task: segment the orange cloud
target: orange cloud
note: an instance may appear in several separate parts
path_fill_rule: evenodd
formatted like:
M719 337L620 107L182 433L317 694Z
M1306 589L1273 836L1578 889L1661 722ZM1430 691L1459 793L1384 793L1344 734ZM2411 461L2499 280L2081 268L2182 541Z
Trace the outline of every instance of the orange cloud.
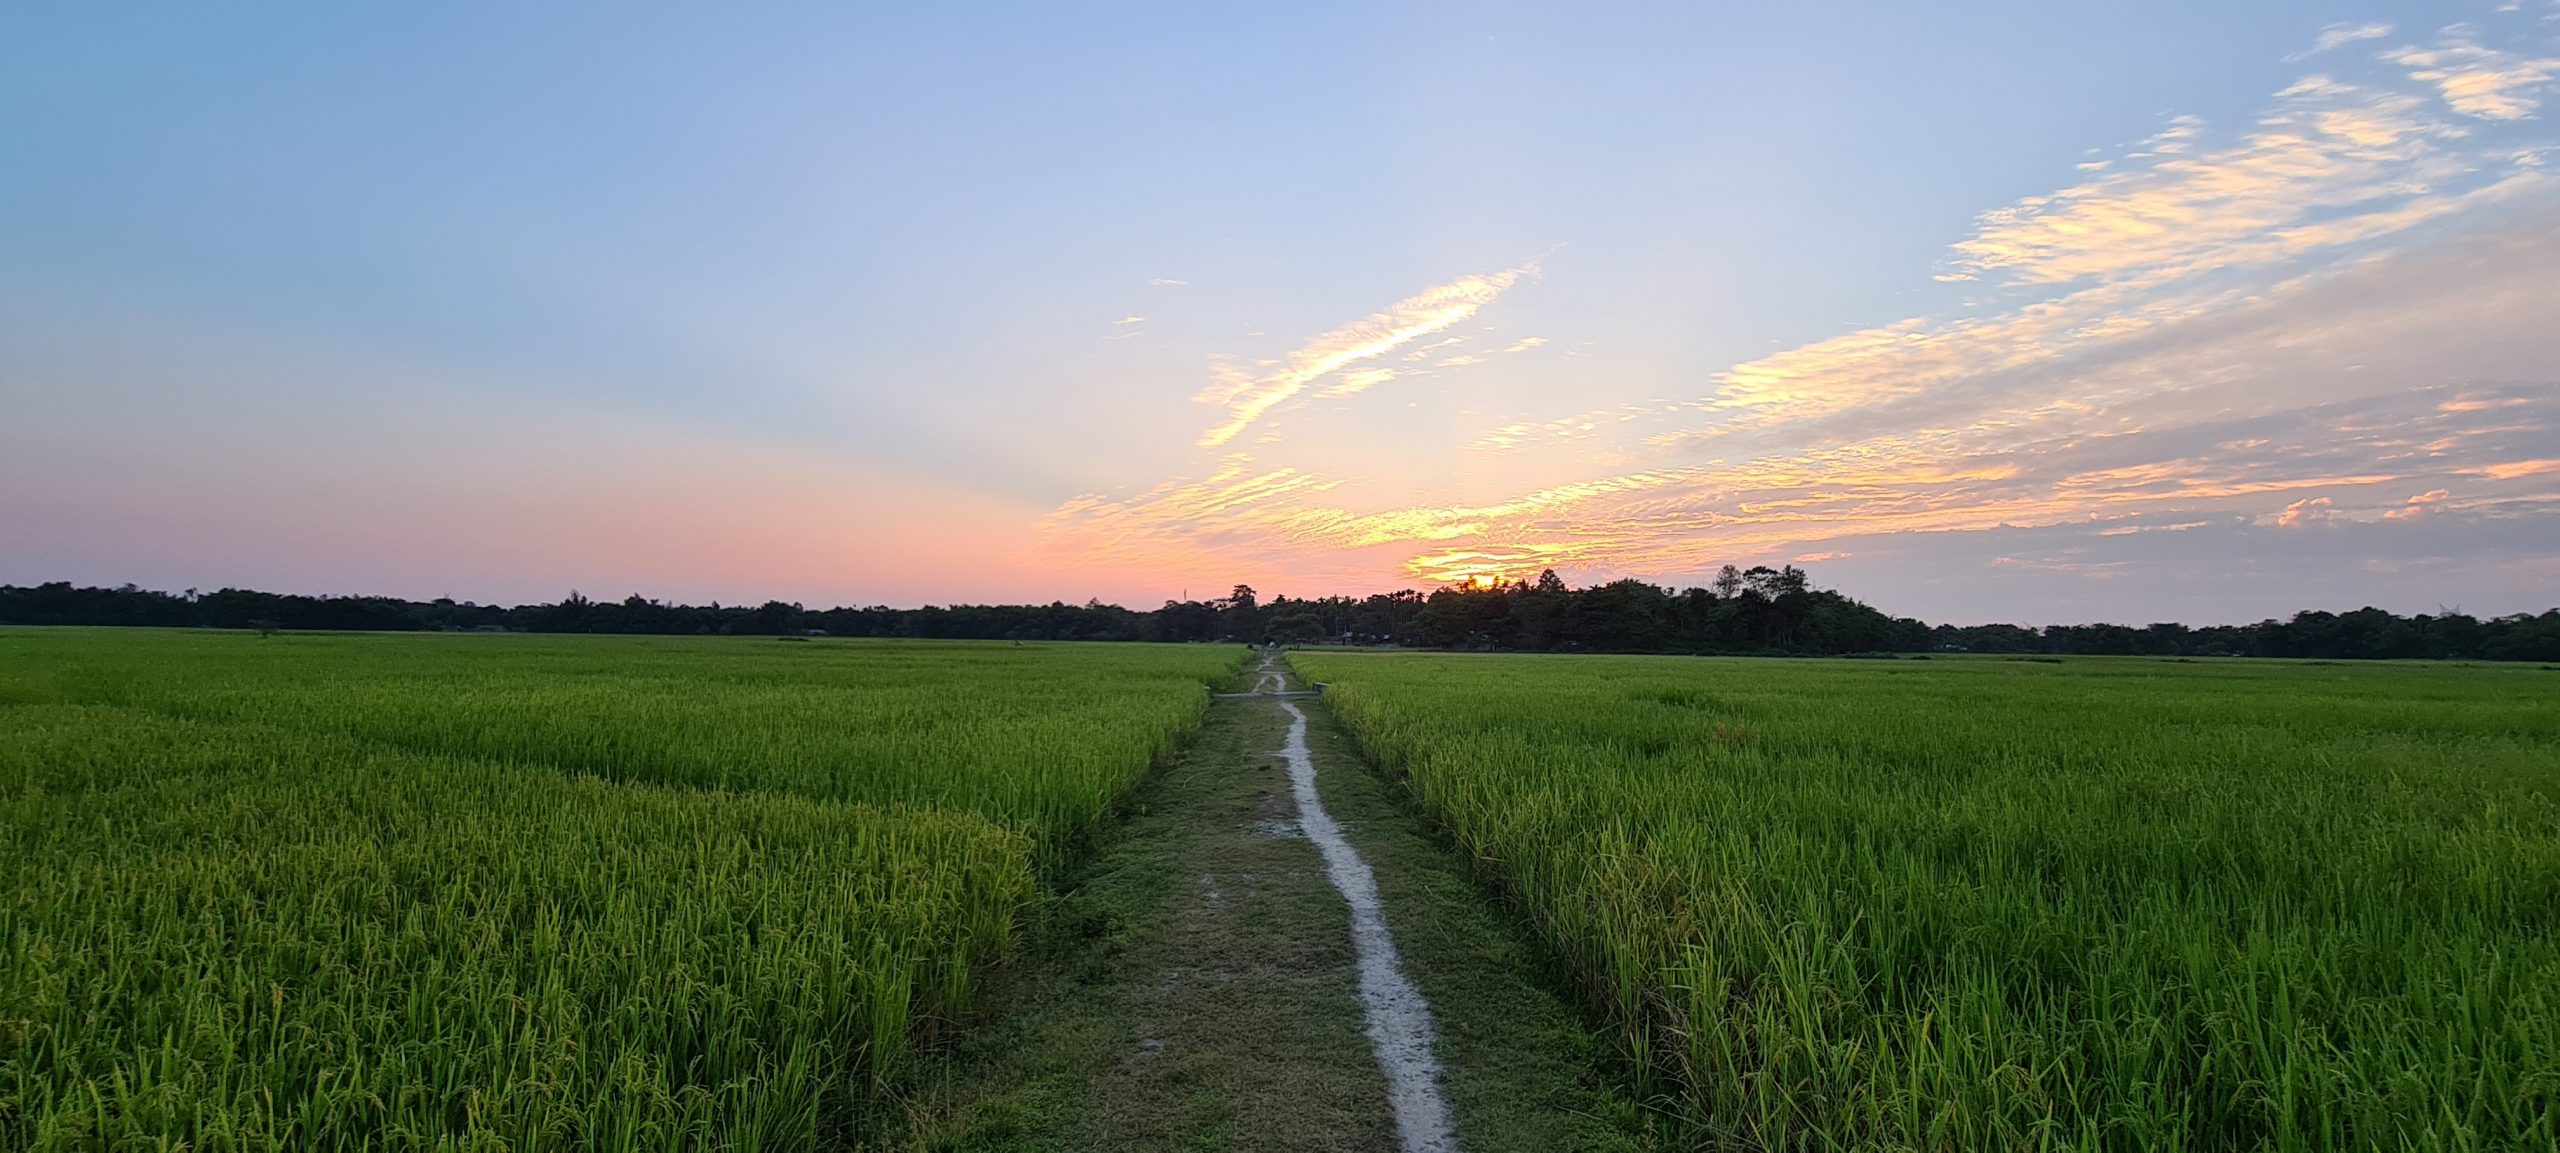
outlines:
M2452 495L2449 490L2439 488L2410 497L2402 508L2387 511L2383 514L2386 519L2403 520L2417 519L2435 510Z
M2181 118L2122 156L2086 165L2068 186L1984 213L1950 252L1945 275L1994 288L1980 314L1910 315L1734 364L1711 376L1704 397L1607 405L1548 419L1507 412L1465 441L1454 475L1433 474L1428 490L1466 495L1416 500L1413 467L1393 455L1303 471L1224 464L1199 481L1171 482L1130 499L1079 498L1050 517L1062 536L1099 534L1128 555L1213 547L1232 557L1383 557L1408 576L1433 580L1526 576L1550 565L1592 573L1659 574L1727 559L1828 555L1843 537L2153 518L2104 531L2133 534L2231 522L2281 525L2475 513L2431 487L2399 507L2372 502L2371 486L2449 482L2458 472L2508 482L2560 469L2542 458L2458 467L2538 448L2535 415L2560 397L2484 386L2396 394L2425 402L2323 413L2313 392L2261 397L2254 362L2363 340L2376 322L2439 335L2499 317L2385 273L2406 263L2385 246L2437 221L2530 202L2560 186L2525 150L2487 142L2437 97L2438 88L2406 90L2311 75L2275 93L2265 113L2233 133ZM1464 338L1441 334L1504 292L1525 269L1437 287L1250 371L1223 362L1201 399L1227 411L1201 444L1218 445L1302 395L1348 396L1392 379L1396 369L1351 367L1392 352L1417 365ZM2527 299L2548 280L2508 269L2535 259L2512 240L2492 253L2508 282L2463 272L2460 283ZM2359 25L2323 32L2322 52L2389 33ZM2403 66L2439 71L2462 63L2407 57Z
M2541 475L2560 474L2560 460L2546 459L2534 459L2492 464L2459 470L2465 473L2486 477L2493 480L2508 480Z

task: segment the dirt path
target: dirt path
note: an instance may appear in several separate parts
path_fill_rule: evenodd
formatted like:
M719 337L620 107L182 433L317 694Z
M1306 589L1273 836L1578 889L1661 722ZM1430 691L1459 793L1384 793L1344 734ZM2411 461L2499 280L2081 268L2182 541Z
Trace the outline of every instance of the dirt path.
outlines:
M1308 718L1297 702L1277 702L1292 720L1281 755L1288 767L1300 832L1315 844L1323 859L1328 879L1347 905L1367 1034L1381 1072L1404 1153L1456 1153L1458 1146L1441 1089L1442 1071L1436 1055L1436 1032L1426 998L1407 975L1399 959L1372 867L1346 839L1323 803L1307 738ZM1264 666L1272 694L1287 690L1285 678L1267 657Z
M1609 1097L1594 1040L1529 941L1491 906L1354 750L1319 700L1274 696L1298 688L1284 663L1273 662L1243 675L1237 687L1260 695L1218 699L1186 753L1139 791L1110 844L1082 871L1049 920L1063 935L1029 955L994 1017L971 1030L940 1083L920 1094L921 1148L979 1150L1603 1150L1636 1148L1627 1133L1635 1111Z

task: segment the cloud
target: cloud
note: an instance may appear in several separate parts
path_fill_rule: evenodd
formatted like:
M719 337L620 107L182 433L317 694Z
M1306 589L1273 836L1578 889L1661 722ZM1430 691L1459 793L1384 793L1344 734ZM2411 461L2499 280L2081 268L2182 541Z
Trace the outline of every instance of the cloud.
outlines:
M2358 24L2336 23L2325 26L2309 48L2284 57L2286 63L2296 62L2355 42L2383 38L2392 34L2394 27L2388 23L2370 22Z
M1226 409L1223 418L1198 439L1200 447L1222 446L1278 406L1294 398L1310 384L1348 366L1392 352L1417 339L1438 333L1471 317L1533 270L1525 267L1460 278L1399 301L1387 309L1321 335L1285 356L1281 369L1249 381L1219 380L1197 398Z
M2438 509L2451 495L2450 490L2439 488L2410 497L2401 508L2385 511L2383 515L2386 519L2402 520L2415 519Z
M1465 336L1452 336L1419 345L1404 355L1406 361L1418 362L1427 360L1437 350L1464 343Z
M1190 285L1189 281L1181 279L1159 277L1151 279L1147 282L1150 287L1182 287Z
M2018 285L2055 285L2138 278L2156 281L2236 266L2264 264L2406 227L2432 214L2401 210L2443 200L2431 191L2439 179L2458 175L2463 165L2442 155L2449 126L2429 116L2421 99L2406 93L2356 86L2316 74L2277 92L2274 105L2249 129L2226 143L2212 144L2204 122L2181 116L2110 170L2080 183L1982 214L1973 235L1953 245L1950 278L1995 279Z
M2287 505L2274 521L2279 527L2296 527L2319 523L2328 519L2331 514L2329 510L2333 502L2329 497L2318 497L2294 501Z
M1516 576L1553 565L1580 578L1700 572L1731 559L1776 561L1867 537L2093 522L2131 537L2222 517L2271 524L2289 503L2325 496L2333 519L2381 521L2412 493L2440 488L2472 494L2443 502L2428 517L2494 521L2560 490L2560 381L2415 386L2392 383L2397 372L2500 371L2552 363L2560 343L2534 324L2560 244L2551 213L2532 213L2416 259L2385 262L2226 314L2185 320L2104 365L2040 362L1988 397L2004 402L1945 423L1938 414L1846 413L1809 440L1796 436L1730 461L1625 471L1546 486L1515 499L1401 506L1376 477L1334 476L1223 505L1211 518L1123 501L1134 555L1215 541L1232 563L1282 563L1316 554L1353 567L1357 550L1384 550L1398 576L1419 581ZM1664 414L1654 402L1539 424L1515 420L1478 440L1490 451L1516 453L1547 438L1594 438ZM2370 364L2370 394L2336 401L2337 365ZM2103 403L2058 403L2053 386L2077 387ZM2380 353L2405 347L2405 366ZM1564 462L1597 458L1579 446Z
M1475 449L1506 450L1535 441L1552 442L1568 440L1596 433L1613 424L1622 424L1687 409L1693 406L1678 402L1659 400L1647 402L1613 406L1540 423L1518 422L1503 426L1481 436L1469 446Z
M1388 368L1353 369L1342 373L1338 381L1317 393L1319 398L1328 399L1351 396L1396 378L1399 374L1396 370Z
M2457 25L2445 29L2439 44L2431 49L2405 47L2382 54L2384 59L2408 68L2411 78L2434 85L2447 105L2466 115L2494 121L2512 121L2531 117L2539 106L2539 95L2560 72L2560 58L2530 58L2480 45L2469 27Z
M2560 183L2527 160L2545 149L2438 100L2438 81L2373 67L2375 77L2306 76L2273 94L2262 113L2230 130L2185 117L2055 189L1982 214L1939 269L1978 293L1966 308L1879 322L1726 367L1690 397L1612 404L1581 386L1562 393L1592 407L1562 416L1507 411L1417 475L1412 454L1347 454L1245 492L1232 486L1270 470L1204 481L1223 496L1206 512L1187 481L1125 499L1086 498L1051 519L1062 539L1107 523L1120 560L1205 550L1225 564L1450 580L1524 575L1552 565L1578 581L1625 575L1656 579L1798 557L1883 565L1896 540L2004 539L2035 531L2121 547L2176 539L2281 552L2304 524L2323 523L2322 539L2373 526L2472 541L2560 517L2560 335L2545 321L2560 248ZM1318 396L1373 387L1348 364L1394 351L1417 364L1463 339L1418 304L1428 293L1250 371L1222 361L1202 399L1250 422L1330 373ZM2126 557L2011 550L2017 569L2099 576L2137 571ZM1478 309L1508 283L1471 295Z
M1519 353L1535 349L1549 343L1546 337L1530 336L1517 341L1501 350L1505 353Z
M2007 295L2038 294L1998 312L1950 317L1915 316L1868 327L1733 366L1713 377L1714 395L1694 406L1712 419L1653 437L1658 447L1679 447L1940 392L1964 382L1976 387L2100 351L2135 344L2195 320L2248 307L2275 292L2295 291L2323 258L2335 261L2429 224L2545 190L2551 183L2510 147L2476 142L2414 95L2313 76L2286 87L2247 131L2219 140L2201 120L2178 118L2098 176L1982 214L1972 235L1954 244L1942 278L1985 283Z
M2112 525L2079 523L1849 539L1855 555L1815 567L1816 580L1871 596L1887 612L1961 623L2149 622L2236 623L2287 616L2306 607L2344 608L2372 604L2403 612L2439 612L2450 605L2486 615L2549 608L2560 566L2534 536L2560 534L2560 509L2502 519L2432 516L2417 520L2333 520L2314 533L2221 516L2175 531L2109 536Z
M2547 475L2560 475L2560 460L2546 459L2534 459L2490 464L2463 470L2468 474L2482 476L2495 480L2510 480Z
M1117 326L1126 326L1140 324L1144 322L1147 318L1137 315L1128 315L1114 322Z
M1694 407L1712 419L1653 437L1659 447L1690 445L1965 387L1977 389L2111 349L2134 345L2203 318L2247 308L2356 263L2356 257L2421 227L2547 191L2553 183L2510 146L2476 141L2417 96L2314 76L2286 87L2248 130L2219 143L2203 122L2180 117L2100 176L1981 215L1973 235L1952 245L1946 278L1987 283L2008 295L2041 294L2001 311L1952 317L1915 316L1847 333L1737 365L1713 377L1714 394Z
M1916 533L1985 533L2006 528L2084 524L2109 537L2183 532L2214 523L2260 523L2275 527L2408 519L2411 506L2468 523L2510 522L2560 495L2544 477L2560 473L2560 461L2519 454L2560 441L2560 384L2495 392L2508 405L2446 409L2454 387L2416 390L2350 403L2317 404L2238 419L2191 419L2098 436L2073 423L2005 438L1895 434L1829 447L1779 452L1731 463L1644 470L1549 486L1510 500L1471 504L1360 506L1376 486L1289 470L1225 469L1202 484L1169 485L1127 501L1093 501L1053 517L1062 532L1109 526L1112 560L1126 563L1207 547L1226 564L1281 564L1310 554L1339 559L1386 549L1405 579L1433 581L1518 577L1551 565L1586 578L1702 573L1725 561L1776 561L1819 553L1870 553L1851 542ZM2502 486L2465 500L2432 496L2465 475ZM2486 385L2459 389L2478 398Z
M2463 396L2445 402L2439 407L2446 412L2475 412L2507 407L2523 407L2531 402L2512 397L2481 397Z

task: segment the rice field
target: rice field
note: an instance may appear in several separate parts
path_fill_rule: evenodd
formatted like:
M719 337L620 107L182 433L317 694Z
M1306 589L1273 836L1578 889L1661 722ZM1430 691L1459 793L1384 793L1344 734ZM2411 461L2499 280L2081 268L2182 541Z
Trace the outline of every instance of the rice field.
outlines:
M1230 647L906 642L0 629L0 1148L815 1148L851 1140L922 1039L965 1011L1056 866L1082 849L1120 796L1195 723L1241 655ZM1730 1149L2560 1149L2560 673L2535 667L2108 659L1827 661L1307 652L1291 656L1372 756L1410 789L1577 974L1678 1143Z
M1729 1149L2506 1150L2560 1148L2560 672L2531 667L2119 660L1780 661L1331 653L1292 654L1374 758L1398 775L1566 958L1623 1037L1639 1081L1703 1145Z
M915 1035L965 1005L973 977L1004 954L1044 866L1073 847L1207 706L1207 683L1234 671L1238 650L1206 647L351 635L0 629L0 1148L810 1148L849 1136L872 1087L895 1074Z

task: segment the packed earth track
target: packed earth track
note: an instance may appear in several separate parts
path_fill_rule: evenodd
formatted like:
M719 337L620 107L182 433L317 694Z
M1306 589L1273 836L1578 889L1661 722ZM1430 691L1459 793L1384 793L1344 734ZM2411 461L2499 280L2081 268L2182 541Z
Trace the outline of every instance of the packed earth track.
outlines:
M915 1101L917 1148L981 1150L1275 1150L1444 1151L1633 1149L1636 1112L1614 1098L1600 1045L1537 945L1493 905L1391 785L1371 773L1315 693L1292 687L1292 671L1275 655L1242 673L1238 692L1215 694L1201 732L1168 769L1140 787L1106 848L1074 879L1050 918L1066 938L1026 964L986 1020L966 1034L943 1079Z

